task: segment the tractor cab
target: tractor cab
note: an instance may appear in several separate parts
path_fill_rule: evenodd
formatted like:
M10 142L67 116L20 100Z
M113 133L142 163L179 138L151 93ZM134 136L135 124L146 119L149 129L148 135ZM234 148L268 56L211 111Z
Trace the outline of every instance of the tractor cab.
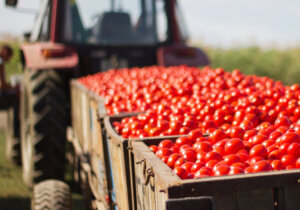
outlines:
M112 68L117 68L138 66L187 64L188 65L204 65L208 64L208 60L204 53L198 49L194 48L189 48L185 46L187 35L178 4L175 0L105 0L101 1L97 0L89 0L88 4L85 0L43 0L41 4L41 8L37 18L35 26L31 34L30 39L31 43L38 43L51 42L54 44L61 44L66 47L72 48L78 55L80 75L102 71ZM25 55L26 59L31 59Z

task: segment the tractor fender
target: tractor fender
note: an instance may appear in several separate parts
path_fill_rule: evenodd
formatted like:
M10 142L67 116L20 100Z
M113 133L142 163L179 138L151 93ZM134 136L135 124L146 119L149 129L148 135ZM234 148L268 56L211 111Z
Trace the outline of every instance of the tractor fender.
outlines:
M43 43L32 43L24 44L21 48L21 59L24 67L29 68L33 70L48 69L68 69L76 67L78 64L78 55L76 51L72 48L68 46L61 44L49 42Z

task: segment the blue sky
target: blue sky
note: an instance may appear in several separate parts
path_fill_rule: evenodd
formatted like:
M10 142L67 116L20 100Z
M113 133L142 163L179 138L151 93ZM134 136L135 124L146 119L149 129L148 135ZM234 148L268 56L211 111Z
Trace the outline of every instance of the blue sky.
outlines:
M209 45L225 47L258 44L266 47L270 46L285 47L300 46L300 1L294 0L250 0L252 1L243 0L179 0L188 28L189 33L192 40L200 41L205 44ZM13 10L4 7L4 0L0 0L0 33L9 33L17 35L21 35L24 31L28 31L32 28L35 15L18 13ZM19 0L19 7L37 9L39 5L40 0Z

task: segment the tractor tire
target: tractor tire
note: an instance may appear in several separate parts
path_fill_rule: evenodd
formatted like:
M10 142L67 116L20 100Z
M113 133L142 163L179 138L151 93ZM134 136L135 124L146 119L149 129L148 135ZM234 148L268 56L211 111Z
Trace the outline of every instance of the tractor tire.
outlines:
M23 88L21 92L21 142L23 177L25 183L30 187L35 183L48 179L64 180L65 156L67 118L66 95L65 85L62 76L53 70L47 70L35 71L25 70Z
M31 202L31 209L34 210L69 210L73 209L72 206L72 201L71 194L69 186L65 183L61 181L55 180L46 180L34 186L32 199Z
M16 112L15 114L14 109L15 108L11 107L7 110L7 114L6 133L6 158L15 164L20 166L21 164L21 153L20 140L19 131L16 130L15 123L20 123L18 122L14 122L15 118L14 119Z

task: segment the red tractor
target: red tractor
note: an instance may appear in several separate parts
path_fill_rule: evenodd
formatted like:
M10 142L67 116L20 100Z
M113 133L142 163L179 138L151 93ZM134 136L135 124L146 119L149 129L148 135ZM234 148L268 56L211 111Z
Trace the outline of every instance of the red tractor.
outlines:
M114 68L156 65L163 65L167 66L183 64L197 66L209 64L209 60L202 50L186 46L187 36L177 0L106 0L102 1L94 0L43 0L33 29L29 37L30 42L25 44L21 48L21 58L24 69L23 82L21 86L20 103L20 139L16 132L10 132L11 138L15 140L9 144L10 150L14 150L11 154L21 154L24 181L29 186L46 179L64 179L66 144L66 129L70 122L70 102L69 83L70 79ZM6 6L16 6L17 0L6 0ZM11 119L11 128L16 130L18 126L14 126ZM15 146L21 143L21 151Z

